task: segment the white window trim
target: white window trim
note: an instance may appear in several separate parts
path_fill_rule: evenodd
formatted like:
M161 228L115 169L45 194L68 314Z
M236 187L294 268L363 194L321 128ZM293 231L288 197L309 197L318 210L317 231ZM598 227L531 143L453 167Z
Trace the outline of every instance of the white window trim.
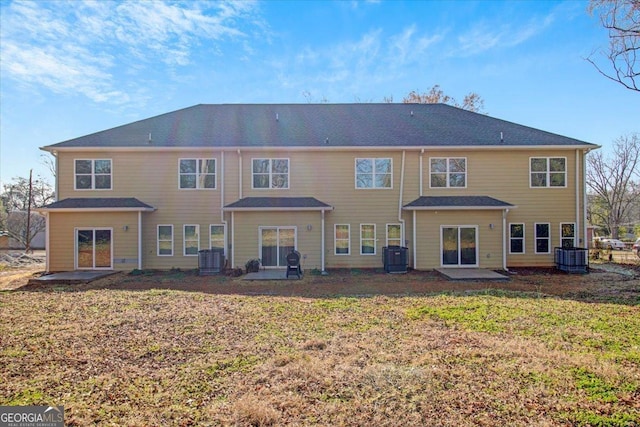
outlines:
M480 246L479 225L440 225L440 232L439 239L440 263L442 268L478 268L480 264ZM471 228L475 229L475 256L476 264L460 264L460 247L458 246L458 265L448 264L444 264L443 243L443 228L457 228L458 232L458 242L459 244L460 228Z
M227 232L226 225L224 224L210 224L209 227L209 249L213 248L212 247L211 230L212 227L223 227L223 237L222 248L224 249L224 253L226 254L226 250Z
M576 247L577 245L577 234L576 223L574 222L563 222L559 225L560 247L564 247L563 244L563 240L568 239L572 239L573 241L572 247ZM563 234L563 225L573 225L574 235L573 237L564 237Z
M174 228L173 224L159 224L158 223L156 232L157 248L157 256L162 257L166 257L173 256L174 254ZM160 254L160 242L170 241L168 240L161 240L159 230L160 232L160 227L170 227L171 229L171 240L170 238L171 246L171 253L169 254Z
M198 256L198 253L194 254L187 254L186 251L186 245L187 241L186 236L186 227L196 227L197 241L197 251L201 250L200 249L200 225L198 224L183 224L183 234L182 238L183 242L183 256Z
M533 189L560 189L567 188L568 180L568 166L567 157L559 156L551 156L547 157L543 156L533 156L529 158L529 187ZM547 161L546 179L547 185L545 186L533 186L531 176L532 178L532 173L544 173L541 171L531 171L531 163L532 159L546 159ZM564 159L565 169L563 172L564 176L564 186L550 186L551 182L550 173L562 173L557 171L550 171L550 159Z
M390 246L389 241L390 240L389 235L389 226L398 226L400 229L400 235L397 239L393 237L393 240L399 240L400 242L399 246L403 247L402 236L402 224L398 223L387 223L385 227L386 234L386 238L385 242L387 247L389 247Z
M467 188L468 178L468 172L467 174L468 166L468 161L467 157L429 157L429 189L463 189ZM449 177L451 173L459 174L463 172L451 172L449 169L449 161L452 159L464 159L465 163L465 169L464 174L465 180L465 186L450 186L450 181ZM446 164L447 170L445 173L446 177L446 186L442 187L436 187L432 186L432 179L431 160L446 160ZM440 171L436 173L441 173Z
M355 158L354 163L354 185L356 190L393 190L393 158L389 157L363 157L361 158ZM372 173L373 177L373 187L358 187L358 177L357 164L359 160L371 160L373 164L373 171ZM376 173L375 168L375 160L389 160L391 168L390 173L390 187L379 187L375 186L375 177Z
M361 223L359 227L360 231L360 255L365 256L373 256L377 254L377 235L376 224L372 223ZM363 253L362 248L363 250L363 241L366 240L373 240L373 246L374 250L373 253ZM363 232L362 227L365 226L373 226L373 238L369 238L363 239Z
M526 224L522 222L516 222L512 223L509 223L509 254L518 255L522 255L526 253ZM513 239L522 239L523 244L522 242L523 251L521 252L512 252L511 249L511 240ZM523 233L523 234L522 238L516 237L515 238L511 236L511 225L522 225Z
M113 270L114 264L114 231L113 227L74 227L74 266L76 270ZM93 243L93 263L92 267L79 267L78 258L78 230L92 230L94 238L96 231L103 231L107 230L110 231L110 265L107 267L96 267L95 265L96 261L95 256L95 238Z
M349 256L351 253L351 247L350 224L334 224L334 255L339 256ZM337 227L339 226L345 226L347 227L347 231L348 237L345 239L339 239L335 236L337 236ZM338 241L344 241L342 240L346 240L348 244L347 249L347 253L338 253L337 250L338 247L337 244Z
M251 185L253 190L289 190L291 186L291 163L290 158L270 157L260 157L256 158L251 158ZM254 160L269 160L269 187L254 187L254 174L253 166ZM275 160L287 160L287 187L273 187L273 178L272 161Z
M217 190L217 177L218 173L217 164L217 158L178 158L178 189L187 191L200 190ZM196 169L197 169L195 173L180 173L180 165L183 160L196 160ZM212 174L203 174L198 170L200 167L200 162L203 160L214 160L214 168L216 172ZM181 175L193 175L195 174L196 178L196 188L186 188L181 187ZM199 187L200 179L199 179L201 175L214 175L214 187L210 188L206 187Z
M74 173L73 178L75 191L113 191L113 177L114 179L113 160L110 158L78 158L73 160L74 168ZM110 177L110 188L95 188L95 179L96 175L95 170L95 161L110 161L110 169L111 171L109 175ZM77 180L76 161L91 161L91 188L77 188ZM98 174L101 175L106 175L108 174ZM90 175L88 174L81 174L84 175Z
M551 231L551 227L550 223L546 222L541 222L543 223L534 223L534 253L537 254L550 254L552 249L551 244L552 240ZM539 225L547 225L548 227L549 233L549 237L538 237L537 234L537 226ZM547 239L548 241L548 249L550 249L546 252L538 252L537 247L538 249L537 242L538 239Z

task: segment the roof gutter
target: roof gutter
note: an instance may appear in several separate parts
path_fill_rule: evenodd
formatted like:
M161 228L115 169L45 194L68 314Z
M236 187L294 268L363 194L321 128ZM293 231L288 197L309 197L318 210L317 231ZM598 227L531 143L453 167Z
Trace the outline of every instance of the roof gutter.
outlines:
M587 144L555 145L491 145L487 146L471 145L463 145L449 146L445 145L397 146L390 145L380 146L302 146L270 145L266 144L258 146L235 146L223 147L211 145L207 146L187 147L183 146L161 147L157 146L151 147L142 146L136 147L117 146L85 147L80 146L70 147L64 147L44 146L39 149L54 154L58 152L111 152L115 151L126 152L142 152L175 151L184 152L209 150L232 151L239 152L239 150L264 151L272 151L276 149L294 151L395 151L399 150L414 151L467 151L471 150L486 151L525 150L568 150L583 149L587 150L600 149L600 145Z

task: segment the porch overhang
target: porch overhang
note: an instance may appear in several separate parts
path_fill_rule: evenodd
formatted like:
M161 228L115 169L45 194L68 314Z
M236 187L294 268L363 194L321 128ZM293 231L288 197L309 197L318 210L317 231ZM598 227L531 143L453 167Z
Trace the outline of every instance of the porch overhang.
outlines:
M333 207L312 197L246 197L223 207L223 210L229 212L245 212L258 211L262 212L269 211L330 211L334 209Z
M445 210L503 210L507 211L518 207L512 204L487 196L422 196L404 206L402 210L413 211L419 211L424 210L428 211Z
M42 207L34 209L34 211L45 213L50 212L142 212L154 212L155 208L135 198L67 198Z

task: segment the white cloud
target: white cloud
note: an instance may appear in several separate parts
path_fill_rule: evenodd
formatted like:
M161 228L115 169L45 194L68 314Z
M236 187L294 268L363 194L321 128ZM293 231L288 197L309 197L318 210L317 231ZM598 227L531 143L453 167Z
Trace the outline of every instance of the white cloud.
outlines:
M224 40L238 41L246 54L251 54L250 36L243 29L261 25L261 20L255 13L256 4L252 2L227 2L191 1L179 2L149 1L88 1L17 1L2 5L0 29L2 39L1 64L3 78L11 79L19 84L66 94L81 94L95 102L120 104L128 102L128 91L138 92L133 79L141 73L157 72L160 63L165 67L182 67L190 64L192 56L197 49L215 51L217 42Z
M510 21L506 24L499 24L484 22L478 23L462 34L458 38L458 45L454 54L458 56L469 56L479 54L495 48L508 48L517 46L523 43L539 34L552 24L554 20L554 12L541 19L536 17L523 24Z

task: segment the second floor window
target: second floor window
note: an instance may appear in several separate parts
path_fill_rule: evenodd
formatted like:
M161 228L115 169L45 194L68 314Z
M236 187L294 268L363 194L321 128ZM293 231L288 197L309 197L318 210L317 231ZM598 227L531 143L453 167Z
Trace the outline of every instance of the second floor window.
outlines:
M261 158L252 160L252 185L254 189L267 189L271 188L278 189L289 189L289 159L283 158Z
M112 187L112 176L111 159L77 159L75 162L75 190L81 190L86 189L90 190L94 189L99 190L110 190Z
M540 158L530 158L530 187L566 187L566 158L562 157L551 157L549 158L544 157Z
M392 158L356 158L355 163L356 188L361 189L388 189L392 188Z
M466 188L466 158L430 158L430 187L435 188L446 188L451 187Z
M216 163L215 159L180 159L179 168L179 189L216 189Z

